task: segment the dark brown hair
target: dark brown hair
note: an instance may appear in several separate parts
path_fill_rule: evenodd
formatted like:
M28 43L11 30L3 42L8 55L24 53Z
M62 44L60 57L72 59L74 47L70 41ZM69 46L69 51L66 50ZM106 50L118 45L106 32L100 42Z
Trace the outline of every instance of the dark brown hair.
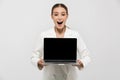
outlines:
M61 7L65 9L68 16L68 10L67 6L61 3L58 3L54 5L53 6L51 10L51 16L53 13L54 8Z

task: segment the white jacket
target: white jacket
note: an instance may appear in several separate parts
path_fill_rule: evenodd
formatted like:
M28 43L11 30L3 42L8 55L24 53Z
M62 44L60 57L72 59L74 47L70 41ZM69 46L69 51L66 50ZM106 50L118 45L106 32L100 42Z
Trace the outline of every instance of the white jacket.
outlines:
M45 66L42 70L43 70L43 80L60 80L58 79L63 80L77 80L77 75L76 70L78 70L77 67L70 65L47 65L49 66ZM78 59L82 62L84 67L88 66L87 65L90 61L91 60L89 56L89 51L88 51L84 42L80 36L79 33L68 28L67 27L64 35L64 38L77 38L77 59ZM51 29L41 33L37 43L37 45L34 51L33 50L33 54L31 58L32 63L37 67L38 67L37 64L38 61L43 58L43 41L44 37L51 37L55 38L56 36L56 34L54 28Z

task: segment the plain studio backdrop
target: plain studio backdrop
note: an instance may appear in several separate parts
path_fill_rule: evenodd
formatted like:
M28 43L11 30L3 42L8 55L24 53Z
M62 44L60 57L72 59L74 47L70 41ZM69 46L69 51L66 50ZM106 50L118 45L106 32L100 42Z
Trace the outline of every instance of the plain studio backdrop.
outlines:
M82 37L86 44L90 52L90 55L92 59L92 62L83 70L79 72L80 80L120 80L120 75L119 77L120 71L120 39L120 0L0 0L0 80L39 80L42 76L41 71L40 71L35 67L31 64L31 60L32 52L35 46L35 44L40 32L48 29L54 26L53 22L50 15L51 11L51 7L56 3L59 2L63 3L67 5L69 10L69 17L67 23L68 26L73 29L78 31Z

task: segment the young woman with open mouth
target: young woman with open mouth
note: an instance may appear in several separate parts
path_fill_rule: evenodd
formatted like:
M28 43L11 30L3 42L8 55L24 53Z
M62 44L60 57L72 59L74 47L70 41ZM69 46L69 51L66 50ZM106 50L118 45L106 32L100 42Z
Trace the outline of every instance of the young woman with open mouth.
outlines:
M33 54L31 59L33 64L39 68L39 69L43 71L43 79L39 79L42 80L79 80L78 76L80 75L76 72L82 69L87 66L87 65L90 61L91 60L89 56L89 52L85 45L84 41L82 39L77 31L72 30L66 26L66 21L68 18L68 9L65 4L57 3L59 4L55 4L52 8L51 13L51 17L55 25L49 30L45 31L40 34L40 37L38 41L36 49L33 52ZM62 38L77 38L77 64L79 64L74 66L72 65L52 65L44 66L43 53L43 40L45 37Z

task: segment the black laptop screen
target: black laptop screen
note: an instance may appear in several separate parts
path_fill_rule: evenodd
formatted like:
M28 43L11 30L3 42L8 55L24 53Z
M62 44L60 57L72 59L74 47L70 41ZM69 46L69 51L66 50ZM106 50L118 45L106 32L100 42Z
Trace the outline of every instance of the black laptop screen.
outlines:
M75 38L44 38L44 60L49 61L75 61L76 59L77 53L76 55L77 47L77 39Z

